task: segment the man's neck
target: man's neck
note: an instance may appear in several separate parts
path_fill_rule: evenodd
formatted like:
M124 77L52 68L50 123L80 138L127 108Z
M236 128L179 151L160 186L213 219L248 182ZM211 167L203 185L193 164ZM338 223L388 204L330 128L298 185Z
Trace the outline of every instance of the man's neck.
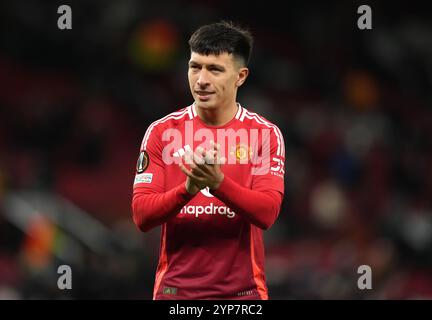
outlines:
M236 102L234 102L225 107L218 108L212 109L206 109L200 108L196 105L196 111L201 120L208 125L213 126L223 126L234 118L238 110L238 106Z

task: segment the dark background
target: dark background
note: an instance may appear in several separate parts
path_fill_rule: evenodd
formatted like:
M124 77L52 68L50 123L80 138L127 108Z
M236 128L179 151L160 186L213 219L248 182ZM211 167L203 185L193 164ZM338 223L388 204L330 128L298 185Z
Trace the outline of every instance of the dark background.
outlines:
M291 1L284 4L268 1L257 4L233 1L62 1L1 1L0 6L0 299L108 299L151 299L159 245L159 228L145 234L139 232L132 223L130 205L135 165L142 137L150 122L192 103L187 81L188 37L200 25L225 19L237 22L251 30L256 39L250 65L251 74L239 93L238 100L244 107L259 113L278 125L284 135L286 146L286 190L284 203L277 222L266 233L266 272L271 299L432 299L432 141L432 15L425 3L380 1L360 2L345 1L329 2ZM73 273L72 290L59 290L57 268L63 264L71 265ZM372 7L372 30L359 30L357 9L362 3ZM59 30L57 7L67 3L72 9L72 30ZM359 265L370 265L373 273L373 289L358 290Z

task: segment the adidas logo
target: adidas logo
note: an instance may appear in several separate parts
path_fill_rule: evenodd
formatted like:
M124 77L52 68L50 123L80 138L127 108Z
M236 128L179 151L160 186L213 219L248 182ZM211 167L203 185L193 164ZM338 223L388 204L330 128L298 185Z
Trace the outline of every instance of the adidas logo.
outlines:
M181 148L175 152L174 152L173 156L176 157L181 157L179 158L183 157L183 155L187 152L185 151L192 152L192 150L190 146L191 145L186 145L182 148Z

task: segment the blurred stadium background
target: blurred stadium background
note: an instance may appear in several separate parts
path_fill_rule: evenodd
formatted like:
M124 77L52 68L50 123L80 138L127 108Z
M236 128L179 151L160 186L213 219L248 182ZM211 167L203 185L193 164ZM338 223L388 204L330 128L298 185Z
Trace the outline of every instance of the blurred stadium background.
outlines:
M266 269L271 299L432 299L432 13L419 4L377 1L365 3L347 1L314 3L306 1L289 2L285 10L270 2L256 4L233 1L182 1L172 2L127 0L117 1L30 1L1 1L0 9L0 299L151 299L159 244L159 228L143 235L132 224L130 205L133 176L140 143L147 126L154 120L192 103L187 83L188 37L199 25L224 19L233 20L251 28L256 41L250 67L251 75L237 98L244 106L269 118L281 128L286 140L286 197L278 221L266 234ZM361 4L372 5L373 29L362 31L357 28L357 7ZM73 272L73 289L62 291L57 288L57 266L69 264ZM364 264L371 265L373 273L373 290L357 289L357 267ZM61 3L72 6L72 30L59 30L57 8Z

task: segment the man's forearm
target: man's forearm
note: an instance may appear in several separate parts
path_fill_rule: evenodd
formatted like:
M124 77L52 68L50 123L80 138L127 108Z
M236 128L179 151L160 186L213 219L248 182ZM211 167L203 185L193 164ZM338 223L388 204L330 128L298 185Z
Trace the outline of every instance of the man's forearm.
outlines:
M184 183L181 184L181 185L165 193L154 193L148 190L141 191L137 188L134 192L132 204L133 220L137 227L141 230L145 232L155 227L164 223L177 214L181 209L185 205L195 196L190 194L186 190Z
M238 214L242 216L251 223L263 229L268 229L275 221L279 212L282 199L282 195L277 191L270 190L268 191L257 191L246 188L238 184L225 175L224 179L217 190L211 190L212 194L222 201L229 207Z

